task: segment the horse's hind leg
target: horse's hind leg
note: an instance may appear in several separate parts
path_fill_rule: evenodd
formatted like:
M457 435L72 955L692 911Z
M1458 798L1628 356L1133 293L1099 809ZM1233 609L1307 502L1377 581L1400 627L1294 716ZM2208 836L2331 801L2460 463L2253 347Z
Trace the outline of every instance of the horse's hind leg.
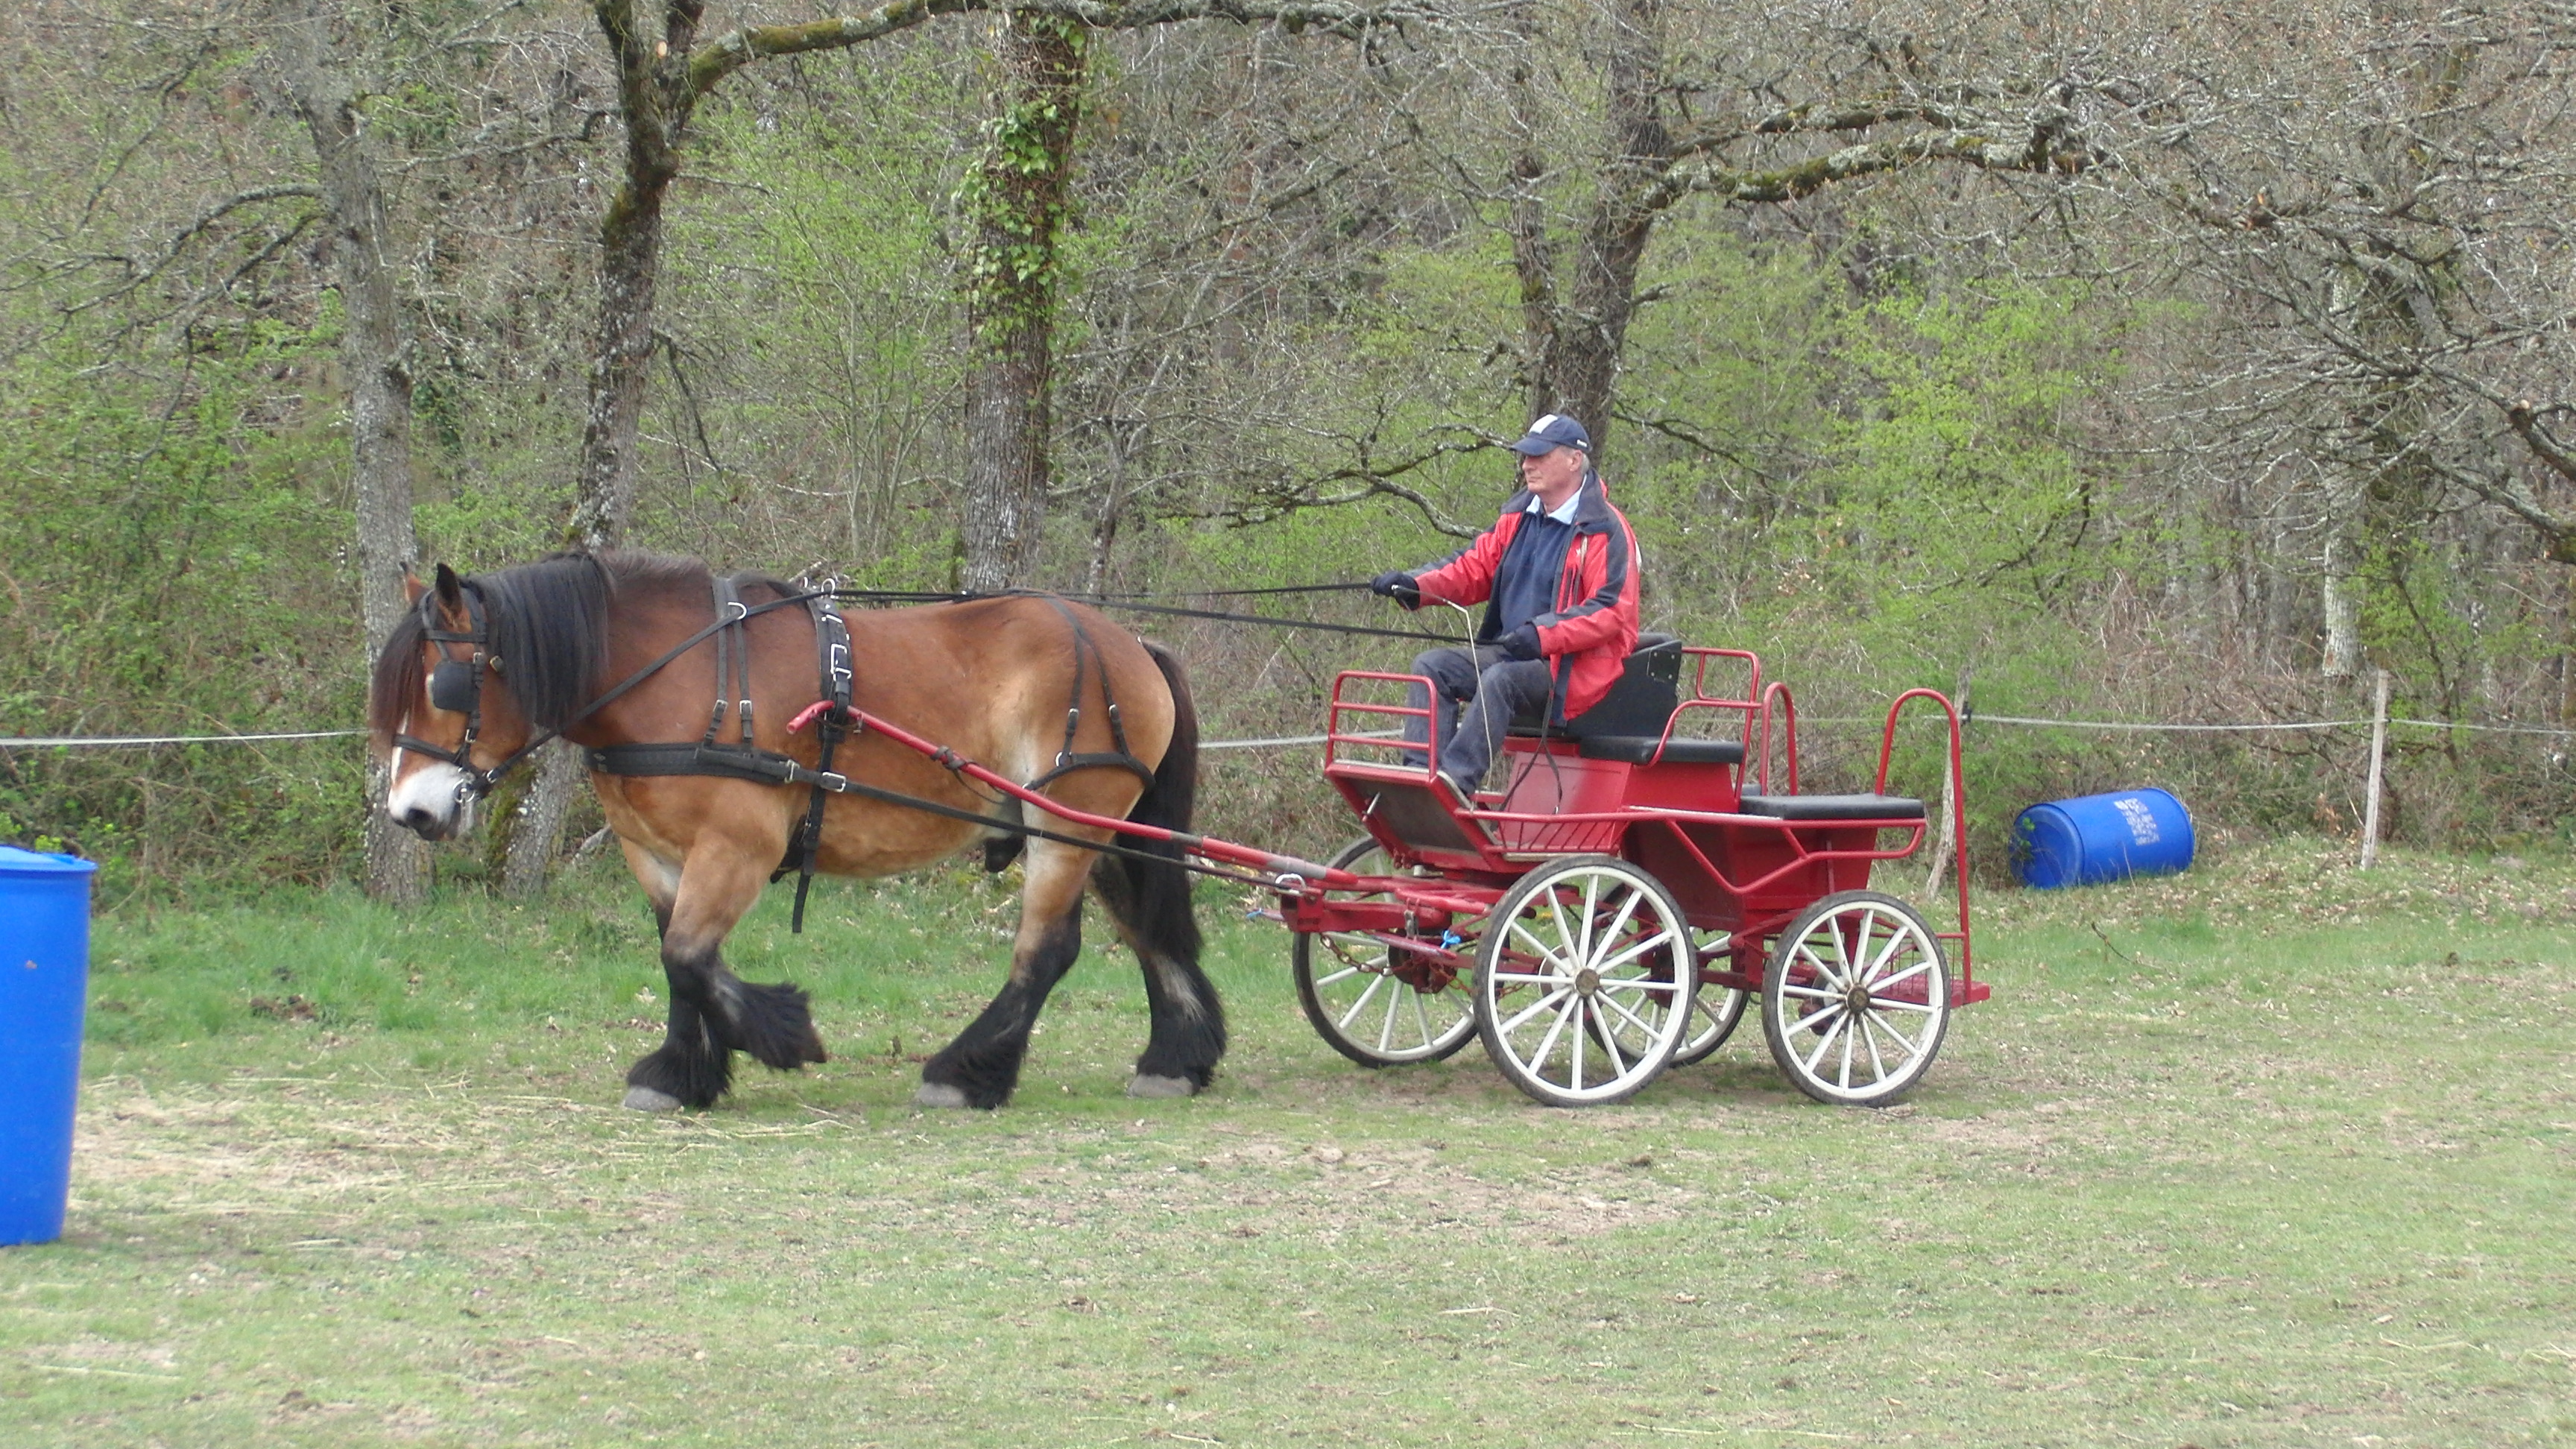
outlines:
M767 872L755 852L719 845L694 850L665 906L663 896L655 895L657 919L662 922L662 959L670 992L668 1028L663 1046L633 1064L624 1104L643 1111L710 1106L731 1084L731 1051L741 1048L772 1068L787 1070L828 1059L812 1022L806 993L792 984L758 985L742 982L723 965L720 944L759 895ZM638 877L654 895L655 885L644 865L635 865Z
M1049 994L1075 961L1080 949L1082 889L1091 857L1088 852L1050 841L1032 840L1028 848L1020 921L1009 979L981 1015L925 1065L915 1102L925 1107L994 1109L1006 1102L1015 1088L1034 1023Z
M1151 1035L1127 1089L1131 1096L1157 1098L1190 1096L1208 1086L1227 1045L1226 1026L1218 997L1199 964L1202 942L1191 907L1188 876L1177 866L1110 856L1099 861L1094 880L1127 945L1139 956L1151 1013Z

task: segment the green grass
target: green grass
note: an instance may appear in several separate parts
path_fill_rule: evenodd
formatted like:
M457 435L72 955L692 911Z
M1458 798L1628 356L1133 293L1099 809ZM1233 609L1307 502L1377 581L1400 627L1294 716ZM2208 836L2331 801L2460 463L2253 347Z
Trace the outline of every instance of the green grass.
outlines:
M1471 1049L1444 1066L1368 1074L1329 1052L1298 1017L1279 932L1206 898L1237 1045L1215 1092L1189 1103L1134 1103L1119 1094L1144 1026L1133 966L1096 943L1045 1019L1017 1102L1001 1114L916 1114L907 1103L918 1065L997 985L1010 898L971 877L830 890L798 939L774 891L730 953L746 976L806 983L837 1060L796 1078L746 1067L735 1098L708 1114L651 1119L614 1106L661 989L641 902L597 871L535 909L462 898L406 919L340 895L286 895L235 910L100 921L91 1053L69 1236L0 1255L0 1442L11 1445L1400 1443L1405 1444L2510 1445L2576 1441L2576 1242L2567 1225L2576 1131L2576 864L2404 858L2361 878L2323 846L2289 844L2210 864L2190 877L2068 894L1983 896L1979 962L1997 997L1960 1015L1931 1079L1895 1111L1832 1111L1788 1091L1761 1052L1758 1028L1619 1108L1553 1113L1522 1100Z

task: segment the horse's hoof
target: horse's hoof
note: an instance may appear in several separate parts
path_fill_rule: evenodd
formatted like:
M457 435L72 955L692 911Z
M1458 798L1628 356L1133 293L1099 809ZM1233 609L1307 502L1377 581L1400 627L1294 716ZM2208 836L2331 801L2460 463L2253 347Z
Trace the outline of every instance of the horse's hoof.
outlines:
M632 1084L625 1093L622 1104L627 1109L650 1113L678 1112L685 1105L677 1098L650 1087Z
M1132 1077L1126 1089L1128 1097L1143 1099L1172 1099L1185 1098L1195 1095L1198 1089L1189 1078L1138 1073Z
M962 1109L971 1105L963 1089L950 1084L925 1082L915 1093L914 1102L919 1107L933 1109Z

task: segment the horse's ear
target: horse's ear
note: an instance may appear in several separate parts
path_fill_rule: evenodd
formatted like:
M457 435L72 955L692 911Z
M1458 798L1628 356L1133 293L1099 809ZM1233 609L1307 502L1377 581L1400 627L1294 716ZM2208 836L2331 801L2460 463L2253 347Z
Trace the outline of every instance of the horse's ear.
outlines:
M407 569L404 578L404 587L407 603L414 604L427 592L428 586L421 581L416 574Z
M470 629L470 615L462 591L462 581L447 564L441 563L436 568L434 586L438 607L449 628L459 630Z

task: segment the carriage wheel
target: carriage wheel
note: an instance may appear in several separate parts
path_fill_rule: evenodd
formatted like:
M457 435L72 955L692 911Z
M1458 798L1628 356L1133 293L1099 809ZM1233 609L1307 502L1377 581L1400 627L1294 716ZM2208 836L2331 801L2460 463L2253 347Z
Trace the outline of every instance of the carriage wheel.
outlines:
M1474 996L1476 1022L1487 1051L1509 1080L1534 1099L1556 1107L1623 1101L1659 1075L1691 1028L1697 979L1689 926L1667 889L1633 864L1607 857L1574 857L1542 864L1518 881L1496 906L1479 954Z
M1347 1058L1370 1068L1446 1059L1474 1036L1475 1023L1465 984L1454 980L1456 973L1427 958L1410 957L1370 935L1341 932L1296 933L1292 946L1292 973L1304 1013L1324 1041ZM1328 863L1365 875L1391 875L1392 867L1375 840L1364 836L1345 847Z
M1749 998L1746 991L1729 987L1712 988L1704 985L1694 1000L1691 1031L1674 1052L1670 1067L1678 1068L1694 1065L1710 1056L1729 1038L1740 1022ZM1729 940L1728 934L1720 931L1701 944L1700 953L1702 961L1725 956Z
M1893 898L1867 890L1832 894L1805 910L1778 939L1765 973L1762 1020L1773 1057L1793 1083L1812 1098L1833 1104L1884 1105L1904 1095L1928 1069L1943 1040L1950 1007L1949 979L1938 940L1912 908Z

